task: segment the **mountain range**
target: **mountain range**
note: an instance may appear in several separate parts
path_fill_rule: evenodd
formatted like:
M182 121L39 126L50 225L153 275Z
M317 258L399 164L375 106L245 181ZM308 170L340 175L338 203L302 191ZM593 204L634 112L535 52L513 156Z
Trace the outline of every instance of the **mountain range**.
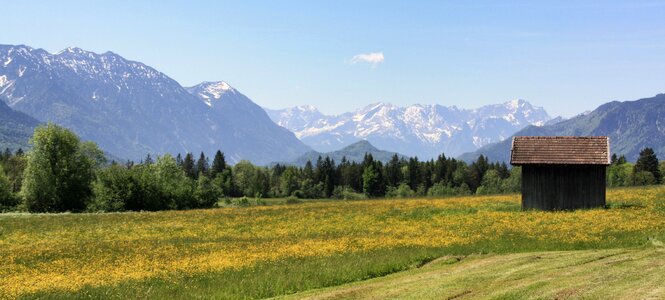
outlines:
M629 161L636 161L641 150L646 147L651 147L660 159L665 158L665 94L659 94L654 97L622 102L614 101L602 105L590 112L584 113L570 119L553 124L540 127L530 126L514 134L514 136L608 136L610 140L610 151L619 155L625 155ZM475 160L481 154L487 157L492 161L503 161L508 162L510 158L511 139L507 139L501 142L485 146L473 152L462 155L460 159L467 161Z
M346 155L352 161L369 152L379 159L397 154L428 159L443 153L469 161L482 154L494 161L508 161L511 136L528 135L609 136L613 153L625 155L634 162L642 148L651 146L660 157L665 157L665 94L634 101L611 102L567 120L559 117L551 118L546 111L521 99L474 109L464 109L439 105L413 105L401 107L386 103L376 103L354 111L336 115L325 115L312 106L301 106L278 110L264 109L224 81L205 82L191 87L183 87L173 79L145 64L129 60L111 52L99 54L77 48L69 48L54 54L27 46L0 45L0 147L25 148L34 129L39 123L52 122L71 129L85 140L95 141L109 156L140 161L147 154L198 152L202 151L210 155L219 149L225 153L230 164L246 159L260 165L276 162L300 162L328 154L337 160Z
M73 130L84 139L96 141L101 148L118 157L137 160L148 154L179 153L204 151L210 155L220 148L232 164L244 158L258 164L292 160L310 150L289 131L273 123L266 113L248 98L224 82L205 82L193 87L185 88L171 78L151 67L139 62L128 60L112 52L99 54L77 48L68 48L55 54L26 46L0 45L0 99L11 108L29 115L42 122L53 122Z
M326 152L336 150L361 140L367 140L379 148L425 159L433 158L442 153L451 156L456 156L505 139L524 127L531 125L541 126L552 119L543 108L534 106L523 100L513 100L501 104L489 105L474 109L461 109L455 106L449 107L438 105L414 105L401 107L386 103L376 103L354 111L337 115L324 115L311 105L276 110L266 109L273 121L295 133L300 140L317 151Z

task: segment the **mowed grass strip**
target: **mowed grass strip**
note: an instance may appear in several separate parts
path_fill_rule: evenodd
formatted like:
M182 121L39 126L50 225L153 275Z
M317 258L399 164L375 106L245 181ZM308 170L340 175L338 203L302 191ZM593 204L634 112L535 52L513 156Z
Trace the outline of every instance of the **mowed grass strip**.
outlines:
M665 247L645 247L640 249L615 249L537 252L513 254L472 255L465 257L447 257L439 259L423 267L361 282L291 295L279 299L661 299L665 298Z
M412 268L440 256L563 250L626 248L641 246L653 240L665 240L665 187L609 190L610 208L567 212L520 212L518 195L449 198L437 200L419 199L320 202L292 205L146 213L32 215L0 215L0 296L7 298L193 298L210 296L220 298L259 298L276 296L366 279Z

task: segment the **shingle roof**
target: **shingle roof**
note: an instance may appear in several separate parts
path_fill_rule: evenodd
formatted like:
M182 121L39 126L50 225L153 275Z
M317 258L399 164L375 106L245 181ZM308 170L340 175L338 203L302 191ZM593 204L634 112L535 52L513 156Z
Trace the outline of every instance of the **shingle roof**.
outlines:
M592 137L549 136L540 136L536 137L524 136L513 137L511 152L511 165L538 164L577 164L610 165L609 148L609 138L604 136Z

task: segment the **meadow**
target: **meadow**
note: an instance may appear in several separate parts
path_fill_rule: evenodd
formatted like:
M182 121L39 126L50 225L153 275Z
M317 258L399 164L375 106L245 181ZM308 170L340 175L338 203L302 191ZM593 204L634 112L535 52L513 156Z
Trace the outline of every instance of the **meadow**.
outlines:
M234 207L201 210L92 214L0 214L0 298L35 298L56 299L89 298L258 298L280 296L374 278L406 270L413 270L441 257L489 257L496 255L533 252L602 249L644 249L665 242L665 186L608 189L608 208L601 209L555 212L520 211L519 195L478 196L437 199L365 200L357 201L305 201L299 204Z

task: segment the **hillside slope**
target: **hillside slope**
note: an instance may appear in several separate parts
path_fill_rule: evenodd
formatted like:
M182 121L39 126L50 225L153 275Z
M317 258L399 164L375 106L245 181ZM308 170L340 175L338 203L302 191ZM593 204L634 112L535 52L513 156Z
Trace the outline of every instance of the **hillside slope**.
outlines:
M28 142L33 133L34 129L39 123L37 120L23 113L15 111L8 107L4 102L0 101L0 151L8 148L14 151L20 148L24 149L29 148Z
M660 94L653 97L632 101L619 102L615 101L604 104L592 111L555 124L539 127L531 126L517 132L513 136L609 136L611 152L620 155L625 155L629 161L635 161L639 155L639 151L646 147L651 147L660 158L665 158L665 94ZM511 138L501 142L485 146L474 152L461 155L460 159L467 161L475 160L481 154L486 156L493 161L502 161L509 162L510 156Z
M346 158L347 161L359 163L363 161L365 154L371 154L374 160L385 162L389 161L394 155L398 155L400 157L405 157L404 155L393 152L381 150L373 146L370 142L363 140L357 142L338 150L325 153L314 151L310 151L304 154L290 164L301 166L303 166L309 161L315 163L320 155L323 159L327 156L334 160L337 163L341 162L342 158Z
M148 153L156 154L193 152L197 153L201 151L211 154L220 149L225 152L231 164L245 158L261 165L276 160L291 160L310 149L291 133L273 123L265 113L255 113L260 109L246 97L234 90L234 100L222 94L216 107L212 106L198 95L193 95L176 81L155 69L142 63L126 59L112 52L99 54L77 48L68 48L58 53L53 54L26 46L0 45L0 99L14 109L25 113L43 122L50 121L73 130L85 140L95 141L105 150L122 158L141 159ZM221 83L206 83L205 87L215 91Z

